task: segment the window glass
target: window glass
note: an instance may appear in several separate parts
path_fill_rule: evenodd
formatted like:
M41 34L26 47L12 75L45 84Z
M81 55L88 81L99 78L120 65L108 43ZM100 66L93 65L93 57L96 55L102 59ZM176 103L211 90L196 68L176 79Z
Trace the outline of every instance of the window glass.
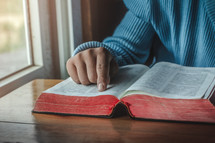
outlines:
M29 48L26 43L26 25L25 25L27 17L25 17L25 12L23 4L23 0L0 0L0 79L1 79L11 74L31 65L31 60L29 57L30 53L29 52Z

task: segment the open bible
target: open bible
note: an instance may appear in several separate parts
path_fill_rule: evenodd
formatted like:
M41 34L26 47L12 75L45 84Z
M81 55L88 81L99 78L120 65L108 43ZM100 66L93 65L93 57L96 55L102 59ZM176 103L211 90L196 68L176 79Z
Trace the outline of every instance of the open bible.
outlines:
M215 123L215 106L213 105L215 102L215 68L205 68L187 67L165 62L159 62L150 68L146 66L138 64L120 67L118 74L113 78L108 86L106 91L102 92L97 92L97 86L92 84L87 86L77 84L70 78L65 80L43 92L37 99L33 112L42 113L47 113L77 115L103 116L110 117L118 104L123 104L127 109L131 117L136 118L148 119L182 121L205 122Z

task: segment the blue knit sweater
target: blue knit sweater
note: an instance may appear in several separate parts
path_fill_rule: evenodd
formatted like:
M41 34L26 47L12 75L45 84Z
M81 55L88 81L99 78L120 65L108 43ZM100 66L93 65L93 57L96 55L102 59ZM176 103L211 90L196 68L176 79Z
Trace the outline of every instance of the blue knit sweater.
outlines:
M119 65L124 65L129 64L140 63L144 64L149 57L150 51L153 52L154 60L157 62L162 61L166 61L188 66L205 67L215 67L215 0L123 0L128 10L128 11L123 19L116 29L114 33L111 37L107 37L103 42L98 42L94 41L83 43L76 48L74 55L83 50L90 48L103 47L109 50Z

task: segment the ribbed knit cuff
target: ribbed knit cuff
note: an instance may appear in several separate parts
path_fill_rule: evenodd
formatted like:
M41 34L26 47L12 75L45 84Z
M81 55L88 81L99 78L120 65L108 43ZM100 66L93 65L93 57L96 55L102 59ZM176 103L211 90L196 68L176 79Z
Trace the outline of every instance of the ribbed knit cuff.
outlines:
M122 56L117 55L110 47L103 43L96 41L89 41L91 42L87 42L80 45L76 48L72 56L74 56L80 52L90 48L95 48L102 47L108 50L111 54L116 62L120 65L122 65Z

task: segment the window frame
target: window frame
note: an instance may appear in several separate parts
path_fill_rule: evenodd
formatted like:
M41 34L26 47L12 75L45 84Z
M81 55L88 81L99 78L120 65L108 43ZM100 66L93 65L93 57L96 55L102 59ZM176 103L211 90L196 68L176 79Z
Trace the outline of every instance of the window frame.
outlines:
M83 40L82 35L82 26L81 7L81 1L79 0L55 0L56 5L57 21L58 39L59 55L60 75L62 79L64 79L68 77L68 75L66 69L66 64L67 60L71 57L73 52L78 45L82 43Z

